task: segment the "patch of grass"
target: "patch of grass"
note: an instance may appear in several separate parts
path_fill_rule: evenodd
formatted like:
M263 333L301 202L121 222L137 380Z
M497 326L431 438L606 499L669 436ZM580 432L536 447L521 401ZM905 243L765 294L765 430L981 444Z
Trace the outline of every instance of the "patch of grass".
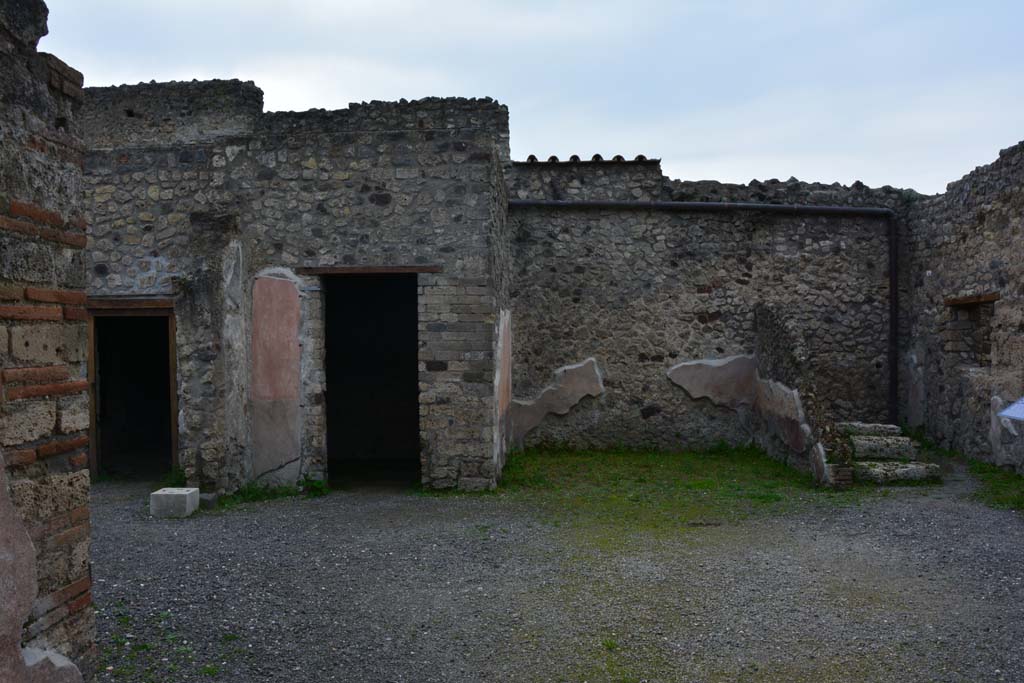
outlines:
M416 494L428 496L468 496L495 495L519 502L537 511L550 526L560 529L580 551L618 552L650 537L666 539L690 538L688 531L731 524L753 515L783 513L808 505L846 505L879 495L883 489L861 483L841 492L816 486L809 473L799 472L768 456L763 450L751 446L733 447L722 445L701 451L664 452L632 449L582 450L551 446L512 453L506 465L501 484L496 491L471 492L421 489ZM482 535L490 532L477 527Z
M954 462L964 462L965 458L957 451L940 447L926 435L924 428L920 426L913 428L904 426L902 431L904 435L912 439L917 443L919 454L924 461L935 462L941 465L948 465Z
M1024 510L1024 476L1003 469L998 466L976 460L970 460L968 464L969 471L979 481L980 486L974 495L980 501L995 508Z
M797 471L773 459L757 448L720 446L701 452L657 452L636 450L578 451L554 448L532 449L514 454L506 465L500 490L548 513L554 520L596 532L594 540L615 545L636 532L675 533L689 528L734 522L754 514L783 512L803 502L821 501L844 502L857 500L869 490L861 487L839 492L815 487L809 474Z
M207 664L200 667L200 673L206 676L213 677L219 675L221 670L218 665L211 664Z
M328 494L330 490L326 481L311 478L307 475L300 483L300 488L306 498L315 498L324 496Z
M294 486L290 485L270 486L253 482L247 484L238 489L235 493L219 497L217 506L222 509L229 509L243 503L261 502L298 496L302 495L307 498L317 498L328 494L330 490L326 482L308 477L303 478L299 484Z
M159 482L159 487L176 488L187 487L187 479L184 470L178 467L173 467L170 472L164 475Z
M247 483L232 494L223 496L218 499L218 506L223 509L229 509L244 503L261 502L297 496L301 494L301 490L296 486L271 486L254 483Z

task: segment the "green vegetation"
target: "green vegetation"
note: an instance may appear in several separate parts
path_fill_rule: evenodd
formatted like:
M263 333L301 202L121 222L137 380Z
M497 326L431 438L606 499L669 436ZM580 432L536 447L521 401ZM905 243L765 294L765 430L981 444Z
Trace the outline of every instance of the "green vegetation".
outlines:
M923 461L939 463L944 470L949 469L956 462L962 463L966 460L959 452L949 449L941 448L925 434L923 427L909 428L904 426L903 433L917 443L919 454Z
M224 633L220 639L211 639L199 644L200 653L175 629L172 611L164 611L144 616L133 615L123 603L118 602L111 608L96 607L101 616L107 611L112 612L116 619L108 626L113 626L113 632L108 635L100 634L100 670L106 672L111 680L129 683L159 683L186 679L195 680L194 675L217 679L222 673L223 666L250 655L237 634ZM196 672L191 676L185 676L186 672Z
M557 524L566 524L592 532L599 545L618 544L625 537L641 532L674 534L690 528L731 523L754 514L784 512L801 504L818 501L840 503L857 500L870 490L859 486L841 493L816 487L807 473L799 472L773 459L757 448L720 446L706 451L669 453L631 450L577 451L562 449L533 449L513 455L505 467L501 491L546 513Z
M285 498L301 496L308 498L315 498L327 495L329 488L324 481L312 479L307 476L296 486L283 485L279 486L270 486L253 482L245 485L232 494L219 497L218 506L222 509L230 509L244 503L260 502Z
M326 481L317 479L312 479L307 475L302 480L299 485L305 497L310 498L315 498L324 496L328 494L330 490Z
M184 470L178 467L173 467L170 472L169 472L163 476L159 483L159 487L178 488L187 487L187 479Z
M1024 476L1003 469L994 465L975 460L971 460L968 465L970 473L979 481L980 487L974 494L977 499L986 504L996 508L1024 510Z
M975 499L994 508L1019 510L1024 511L1024 477L1014 472L989 463L967 457L954 450L941 448L927 437L922 428L910 429L905 428L904 433L917 441L924 459L942 464L944 471L955 466L966 464L968 471L979 482L979 489L972 495Z

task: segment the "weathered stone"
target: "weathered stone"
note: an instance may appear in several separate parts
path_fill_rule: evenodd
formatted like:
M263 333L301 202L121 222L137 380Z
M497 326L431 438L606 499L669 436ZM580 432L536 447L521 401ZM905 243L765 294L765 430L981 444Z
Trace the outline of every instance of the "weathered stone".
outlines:
M69 410L59 415L54 399L25 397L26 392L46 392L45 366L62 366L67 356L85 360L84 279L81 142L78 124L83 76L54 56L37 52L37 40L46 33L47 8L41 0L0 1L0 168L0 360L0 452L14 455L6 466L0 460L0 682L81 681L78 671L62 654L89 671L94 659L94 613L87 594L66 587L89 585L88 474L80 457L72 457L62 427L77 431L88 427L87 413ZM11 530L15 514L31 531L41 551L37 554L22 531ZM38 585L49 597L45 614L30 610ZM80 328L83 333L70 339L65 331ZM21 650L26 642L40 649ZM7 482L5 468L14 476Z
M78 670L69 660L54 652L21 649L22 625L31 612L37 593L35 549L8 494L6 465L0 456L0 550L0 613L0 680L12 683L80 683L82 678Z
M836 424L836 428L841 432L850 435L877 436L900 436L903 430L897 425L877 423L851 422L841 422Z
M182 518L187 517L194 513L199 507L200 497L199 488L162 488L150 494L150 514L155 517L162 518Z
M207 490L229 491L252 479L294 484L301 475L326 475L325 369L327 364L320 278L295 274L303 267L414 267L429 271L417 275L420 349L419 435L423 482L430 486L475 485L476 472L498 481L508 434L495 414L496 323L500 309L510 309L511 241L507 226L503 173L508 161L507 109L489 99L432 98L411 102L374 102L335 112L262 113L262 93L251 83L218 80L88 89L82 115L91 149L85 161L91 234L90 294L177 296L180 459L189 481ZM293 354L279 357L299 389L286 398L260 399L252 391L263 362L249 355L266 324L252 325L260 306L253 282L267 275L292 280L301 291Z
M10 331L11 336L12 356L17 360L29 364L47 365L63 361L61 354L65 337L65 326L58 323L43 323L31 325L21 325L12 327Z
M541 391L535 399L527 401L513 399L510 411L514 444L522 446L528 433L538 426L548 414L565 415L585 397L597 397L604 393L604 387L596 359L590 357L582 362L560 368L556 370L551 384Z
M916 456L916 447L913 441L907 437L897 436L875 436L857 435L849 437L853 447L855 459L864 460L913 460Z
M919 481L936 480L941 477L941 470L937 464L912 461L908 462L886 461L855 461L853 464L855 480L882 484L905 481Z
M90 416L89 409L89 396L83 393L78 395L61 397L57 401L58 422L57 427L60 433L67 434L88 429Z
M12 446L36 440L53 433L56 422L56 410L54 401L46 399L8 402L0 406L0 445L7 446Z

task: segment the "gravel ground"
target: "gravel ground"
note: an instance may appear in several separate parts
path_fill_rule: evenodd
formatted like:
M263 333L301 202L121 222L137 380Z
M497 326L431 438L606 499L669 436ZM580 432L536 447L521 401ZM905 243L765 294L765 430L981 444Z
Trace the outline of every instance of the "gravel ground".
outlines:
M967 498L972 483L959 473L941 487L896 488L847 508L815 503L786 514L717 527L696 528L675 539L633 539L618 551L598 550L575 537L572 529L543 517L508 496L426 496L393 491L336 492L324 498L271 501L176 521L150 519L145 506L147 487L103 482L93 488L93 574L103 666L96 680L177 682L334 681L413 682L504 681L1024 681L1024 516L990 509Z

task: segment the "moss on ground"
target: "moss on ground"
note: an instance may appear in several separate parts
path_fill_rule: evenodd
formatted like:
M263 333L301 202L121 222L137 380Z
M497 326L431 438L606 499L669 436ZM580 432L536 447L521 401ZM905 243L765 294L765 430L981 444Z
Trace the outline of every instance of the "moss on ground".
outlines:
M1020 510L1024 510L1024 476L1006 470L994 465L976 460L971 460L968 464L969 471L978 481L980 485L974 495L977 500L996 508Z
M840 492L815 486L809 474L794 470L754 447L722 447L702 451L670 452L627 450L584 451L554 448L532 449L511 455L499 490L540 510L555 524L568 524L602 547L616 546L635 534L675 535L694 528L732 523L753 515L782 513L808 503L844 504L857 501L873 490L862 486Z

